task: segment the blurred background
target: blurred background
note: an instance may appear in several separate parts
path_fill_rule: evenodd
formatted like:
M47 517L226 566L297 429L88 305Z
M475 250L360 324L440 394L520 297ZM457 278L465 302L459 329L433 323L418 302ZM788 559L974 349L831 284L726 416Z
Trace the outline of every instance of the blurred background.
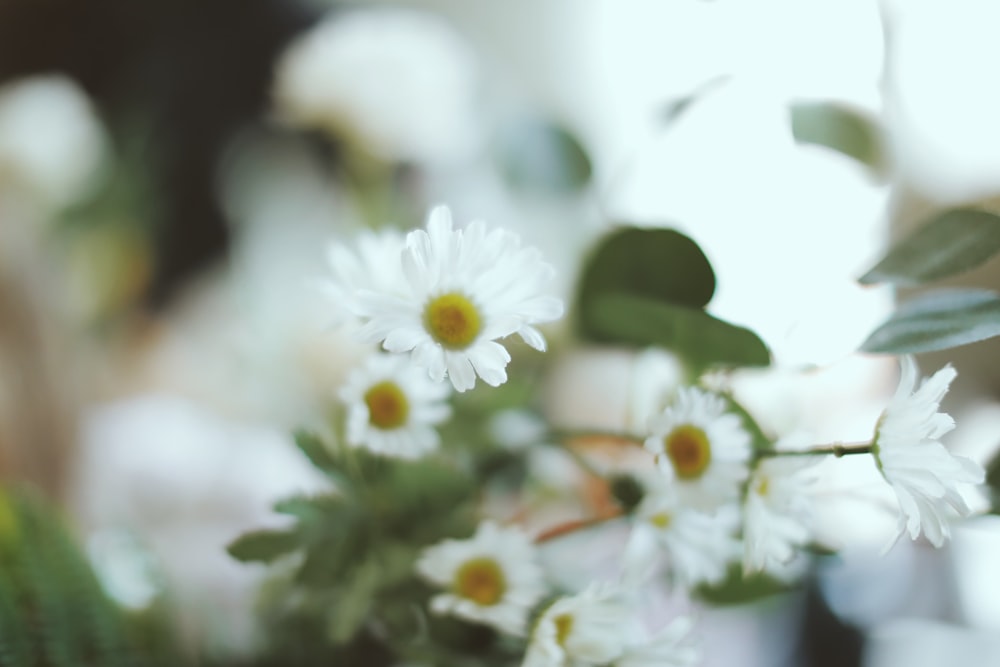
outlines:
M164 603L190 645L236 656L254 647L253 601L263 573L232 561L223 548L240 531L277 521L268 508L277 497L323 485L290 444L289 430L321 420L357 350L330 325L333 316L319 291L329 242L371 227L420 225L428 206L446 201L461 221L479 217L517 231L558 267L558 290L570 300L580 258L613 223L676 226L701 244L719 276L712 313L756 330L773 350L775 369L735 379L736 391L776 429L806 424L821 441L859 439L869 433L895 380L893 361L851 353L893 308L890 288L863 288L856 282L894 239L940 209L967 202L993 208L1000 190L1000 91L990 83L1000 61L1000 8L988 0L632 0L471 2L467 0L331 3L284 0L146 1L0 0L0 479L32 483L62 509L112 599L137 611ZM991 516L964 524L944 551L908 542L877 556L895 522L891 514L859 517L858 504L832 502L823 512L843 556L824 565L804 590L755 604L703 610L709 665L888 665L997 664L1000 658L1000 530ZM564 332L547 403L553 419L574 425L615 418L637 362L633 354L581 347ZM989 342L920 360L927 374L951 359L960 372L947 409L958 418L953 450L985 462L1000 444L1000 356ZM1000 287L1000 265L995 261L961 278L970 285ZM876 474L844 465L830 493Z

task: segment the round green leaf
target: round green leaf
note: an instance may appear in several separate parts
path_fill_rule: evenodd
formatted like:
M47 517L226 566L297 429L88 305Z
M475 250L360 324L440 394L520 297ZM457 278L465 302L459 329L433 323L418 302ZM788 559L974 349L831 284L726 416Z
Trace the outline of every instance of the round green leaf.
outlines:
M699 309L674 304L660 303L647 298L618 293L612 293L596 297L587 315L587 328L603 341L646 346L659 346L670 350L679 355L696 370L714 366L767 366L770 362L770 353L759 337L751 331L716 318Z
M968 344L1000 335L1000 296L990 290L972 289L948 289L928 293L902 304L889 320L875 330L860 348L862 352L901 354L919 353L946 349Z
M899 243L873 268L859 279L862 284L889 282L904 286L921 284L964 272L982 264L1000 250L1000 216L976 209L955 209L936 215L909 237Z
M692 239L672 229L644 229L627 227L618 230L605 237L584 267L579 289L579 304L582 315L589 308L593 300L609 292L645 297L651 300L702 309L710 300L715 291L715 275L709 262L700 248Z

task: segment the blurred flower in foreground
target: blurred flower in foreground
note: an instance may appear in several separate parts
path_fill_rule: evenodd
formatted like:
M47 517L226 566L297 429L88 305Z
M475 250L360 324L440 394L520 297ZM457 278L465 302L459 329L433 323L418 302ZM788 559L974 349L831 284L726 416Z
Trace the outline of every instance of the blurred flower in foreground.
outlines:
M900 506L899 533L907 532L915 540L922 531L931 543L940 548L949 537L948 507L967 517L971 511L959 493L960 485L982 483L986 473L979 464L963 457L952 455L939 439L954 428L954 420L947 414L938 412L940 403L957 373L949 364L917 386L917 367L912 357L904 356L901 361L902 374L897 391L878 421L872 451L879 469L896 494Z
M532 324L558 319L564 308L559 299L541 294L543 287L552 279L553 269L543 261L537 248L521 247L519 237L503 230L488 231L484 222L475 220L463 230L453 230L449 208L440 206L431 211L426 229L409 233L402 257L403 280L395 289L375 289L359 292L357 302L364 324L358 336L370 342L381 342L386 350L398 353L412 351L412 359L438 382L448 376L458 392L473 388L477 376L494 387L507 381L506 367L511 358L505 347L495 340L515 333L536 350L545 350L545 338Z
M760 461L749 481L745 503L744 548L743 568L746 575L763 571L779 576L788 574L788 565L795 558L798 548L805 546L812 537L810 525L811 501L809 493L817 478L815 466L819 459L790 458L770 458ZM780 442L775 449L783 449Z
M450 393L449 385L432 381L422 369L412 366L406 358L394 355L373 354L367 360L364 366L352 372L340 392L340 397L347 405L349 410L346 429L347 441L350 445L364 447L378 454L410 459L419 457L435 449L439 443L439 437L433 426L449 418L450 408L445 401Z
M609 586L592 585L579 594L560 598L543 611L533 627L523 667L557 667L610 665L614 667L686 667L699 663L700 651L692 645L690 634L693 625L688 617L679 617L653 636L646 636L634 610L620 590Z
M473 93L477 80L471 51L446 24L432 16L409 10L383 10L333 14L293 42L278 63L274 85L274 101L278 115L291 124L330 132L339 137L355 137L365 148L384 160L432 162L453 161L469 153L474 143Z
M431 582L448 587L448 592L435 596L431 602L431 609L438 614L450 613L469 620L487 624L514 635L523 635L530 608L546 593L542 570L535 560L535 549L527 535L517 528L501 528L491 522L483 522L472 538L465 540L446 540L425 550L416 566L419 573Z
M59 206L70 203L92 184L106 151L104 131L90 102L80 88L63 76L52 75L28 78L4 85L0 90L0 186L9 185L24 189L32 196Z
M645 440L645 447L654 454L660 469L677 482L677 487L682 499L695 506L710 509L736 498L739 494L740 484L749 474L747 463L750 456L750 437L743 427L738 416L727 411L725 402L721 397L693 387L679 389L673 404L650 420L649 429L651 435Z
M362 233L357 241L357 253L338 243L332 244L328 251L328 263L333 273L333 280L326 282L320 286L332 300L335 308L334 325L342 324L358 311L357 298L364 291L399 291L402 281L401 254L405 246L404 236L393 230L385 230L378 233L368 232Z
M654 573L657 565L664 560L668 563L671 578L688 590L704 583L719 583L725 578L728 566L739 554L739 541L735 536L739 526L739 517L736 504L722 506L712 513L699 511L683 504L672 487L660 484L661 488L653 490L647 494L636 510L636 524L629 539L624 564L628 578L640 583Z

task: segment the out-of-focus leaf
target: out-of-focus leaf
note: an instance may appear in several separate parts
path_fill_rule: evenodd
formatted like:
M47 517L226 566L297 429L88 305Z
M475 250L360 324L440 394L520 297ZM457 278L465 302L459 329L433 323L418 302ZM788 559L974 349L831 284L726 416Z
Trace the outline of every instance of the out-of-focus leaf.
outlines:
M615 231L603 239L586 263L580 280L579 299L580 314L584 316L596 298L610 292L645 297L651 300L697 308L703 308L712 298L715 288L715 276L710 263L700 248L692 239L672 229L626 227Z
M971 209L955 209L938 214L908 237L893 247L877 265L859 279L862 284L888 282L900 285L915 285L940 279L975 268L1000 251L1000 216L981 210Z
M974 289L950 289L931 292L917 297L901 305L889 320L876 329L860 347L862 352L899 354L919 353L946 349L976 342L1000 335L1000 296L990 290Z
M257 562L268 563L297 549L301 546L299 537L295 532L261 530L248 533L241 536L228 546L227 550L232 557L243 562Z
M525 118L508 124L499 132L495 146L497 157L502 173L509 184L519 189L560 194L570 193L584 188L590 181L592 174L592 165L587 153L580 143L568 130L547 120L535 118Z
M1000 514L1000 453L996 453L987 466L985 482L990 491L991 503L990 513L994 514Z
M677 353L696 369L714 366L767 366L770 362L770 355L766 346L757 335L748 329L731 324L716 318L699 309L655 301L647 298L625 294L608 293L595 298L587 313L587 328L594 336L606 341L643 346L659 346Z
M713 91L723 84L728 80L729 76L720 76L711 79L700 85L692 91L684 95L674 98L663 109L662 117L665 123L669 125L674 123L687 113L693 105L709 93Z
M742 568L738 565L732 565L725 580L717 585L700 587L694 592L698 597L707 602L718 605L745 604L772 595L788 591L788 586L773 578L763 574L754 574L747 577L743 577Z
M299 431L294 434L295 444L316 468L325 473L336 483L342 487L347 485L343 472L343 465L332 453L325 442L317 435L304 431Z
M336 600L336 604L330 611L328 630L331 641L338 644L345 643L352 639L366 619L373 606L373 599L381 583L381 570L376 562L370 559L365 561L351 571L351 575L345 578Z
M799 102L791 106L791 120L793 136L797 142L825 146L853 158L866 165L877 168L883 163L881 135L881 130L872 120L857 112L829 102Z

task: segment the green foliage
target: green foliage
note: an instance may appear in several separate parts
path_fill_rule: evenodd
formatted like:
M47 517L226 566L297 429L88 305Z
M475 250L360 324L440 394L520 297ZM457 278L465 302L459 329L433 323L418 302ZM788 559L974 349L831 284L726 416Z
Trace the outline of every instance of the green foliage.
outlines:
M84 556L60 520L41 498L28 491L5 491L0 488L0 665L7 667L136 667L176 663L169 657L154 658L141 646L130 619L107 598Z
M715 318L704 311L715 291L715 275L705 255L694 241L675 230L624 228L613 232L603 240L584 266L576 306L576 323L581 334L590 340L628 345L664 347L681 356L695 372L712 366L767 366L770 361L768 349L753 332Z
M511 649L491 633L487 642L479 625L427 617L425 610L433 590L418 577L414 567L423 549L444 539L468 537L475 529L478 473L443 459L429 458L416 461L385 460L362 450L332 447L314 435L299 433L295 440L313 463L336 480L337 489L326 494L288 498L277 503L275 510L293 518L295 525L283 531L256 531L238 538L229 548L231 554L243 561L269 562L296 553L296 557L283 560L288 566L262 602L266 623L272 629L262 665L301 654L294 646L315 646L315 653L300 656L302 665L325 664L391 665L423 657L443 665L502 665Z
M862 345L860 350L865 352L898 354L919 353L946 349L976 342L1000 335L1000 295L988 290L976 289L949 289L926 293L901 305L889 320L876 329Z
M991 505L990 508L990 513L995 514L1000 514L1000 454L996 454L987 465L985 483L990 492Z
M726 605L743 604L788 591L789 586L774 578L763 574L754 574L745 577L739 564L732 564L729 569L726 578L718 584L710 586L704 585L693 591L696 596L706 602L718 605Z
M858 280L864 284L887 282L905 286L916 285L944 278L964 272L982 264L1000 250L1000 216L981 210L971 209L954 209L934 216L911 235L893 247L879 263Z
M622 293L650 298L655 301L698 308L706 306L712 298L715 288L715 275L709 262L700 248L692 239L672 229L643 229L626 227L613 232L605 238L587 263L580 281L580 298L584 313L593 298L607 292Z
M566 129L547 120L536 118L525 118L508 124L499 133L495 144L496 158L506 181L512 186L521 190L559 194L567 194L580 190L589 184L592 174L591 162L585 150L576 138Z
M720 76L709 80L699 86L691 92L673 99L663 110L662 117L665 123L670 125L675 123L686 114L694 105L708 94L712 92L728 80L729 76Z
M829 102L802 102L793 104L790 110L793 136L798 143L819 145L835 150L873 168L880 168L884 161L881 134L881 129L870 119L860 113Z

